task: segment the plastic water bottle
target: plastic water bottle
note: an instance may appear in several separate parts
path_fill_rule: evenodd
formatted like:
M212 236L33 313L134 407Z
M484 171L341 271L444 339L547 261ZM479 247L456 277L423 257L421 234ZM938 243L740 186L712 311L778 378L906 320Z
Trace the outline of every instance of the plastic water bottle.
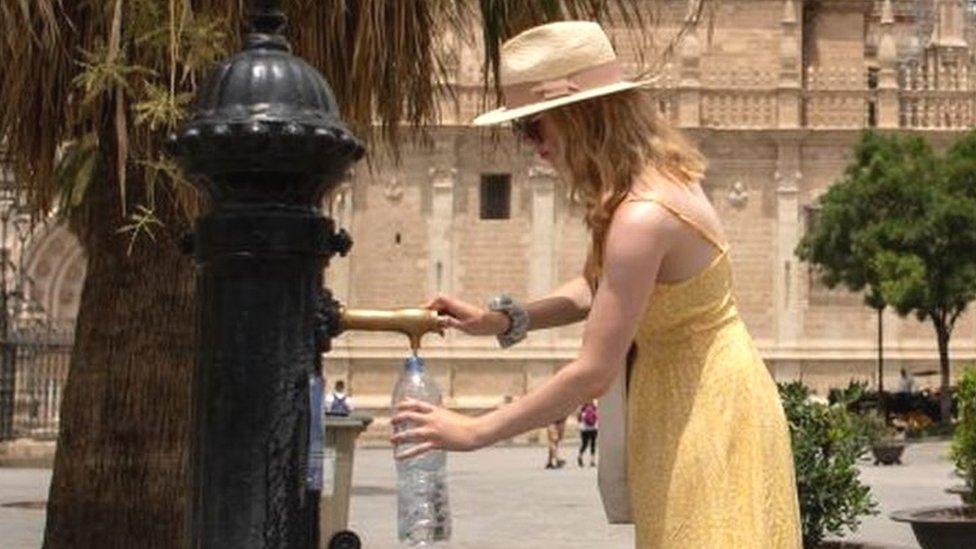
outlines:
M451 523L446 476L446 452L435 449L420 456L396 462L398 477L398 538L403 543L415 546L425 546L450 539ZM441 404L441 392L427 372L424 361L415 355L407 358L394 390L392 399L394 408L407 397L437 405ZM402 443L395 449L398 454L411 448L415 443ZM410 429L412 425L400 424L396 431Z

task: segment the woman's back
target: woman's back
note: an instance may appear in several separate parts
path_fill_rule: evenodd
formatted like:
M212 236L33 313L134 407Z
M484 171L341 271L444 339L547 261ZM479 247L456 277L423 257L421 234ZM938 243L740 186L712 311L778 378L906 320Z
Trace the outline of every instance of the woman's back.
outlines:
M671 249L662 262L657 279L659 283L674 284L688 280L702 272L715 261L716 256L724 252L728 246L718 215L698 182L677 183L652 168L646 176L637 180L624 203L633 202L651 202L670 211L679 230L673 232Z
M627 442L631 497L640 548L700 547L799 547L799 515L788 428L773 381L736 309L728 248L716 215L699 186L656 185L651 192L631 200L653 202L686 226L665 262L670 262L674 283L659 278L635 337L637 350L629 375L628 426Z

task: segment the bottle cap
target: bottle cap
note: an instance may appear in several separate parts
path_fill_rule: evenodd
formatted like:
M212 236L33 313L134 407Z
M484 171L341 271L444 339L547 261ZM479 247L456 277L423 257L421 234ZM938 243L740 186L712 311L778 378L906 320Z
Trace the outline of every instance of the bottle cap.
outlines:
M423 359L416 355L410 355L406 360L404 364L405 371L412 373L416 373L423 372L425 368L425 363Z

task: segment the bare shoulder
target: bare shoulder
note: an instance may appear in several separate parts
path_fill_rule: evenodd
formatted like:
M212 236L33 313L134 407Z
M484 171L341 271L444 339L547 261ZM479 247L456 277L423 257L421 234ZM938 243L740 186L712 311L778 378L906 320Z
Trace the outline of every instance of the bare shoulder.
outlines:
M683 229L682 223L664 207L656 202L648 200L628 201L620 204L612 218L608 238L612 238L613 233L622 234L634 238L657 240L666 239L677 234Z
M675 238L683 228L680 222L663 207L652 201L632 201L623 203L614 212L606 238L606 256L609 261L619 260L644 262L649 261L656 261L670 251L670 246L675 242Z

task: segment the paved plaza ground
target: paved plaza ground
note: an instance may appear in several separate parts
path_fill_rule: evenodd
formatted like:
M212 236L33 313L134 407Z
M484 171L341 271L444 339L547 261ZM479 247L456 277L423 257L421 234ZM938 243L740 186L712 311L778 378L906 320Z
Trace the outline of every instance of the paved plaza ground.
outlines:
M451 454L449 463L454 532L453 542L442 547L456 549L621 549L633 547L633 530L628 526L607 526L600 505L594 468L579 469L572 458L562 470L548 471L543 469L546 451L543 447L498 447L471 454ZM859 532L847 538L870 546L897 549L918 547L909 527L890 521L886 515L894 509L956 502L955 496L946 495L942 489L954 483L946 456L948 442L912 444L906 451L901 467L878 467L865 463L862 467L863 477L881 504L880 516L866 518ZM367 448L357 452L350 526L362 536L365 548L395 548L395 473L389 449ZM0 469L0 547L7 549L39 548L44 520L44 509L9 507L11 503L44 501L50 480L49 469Z

